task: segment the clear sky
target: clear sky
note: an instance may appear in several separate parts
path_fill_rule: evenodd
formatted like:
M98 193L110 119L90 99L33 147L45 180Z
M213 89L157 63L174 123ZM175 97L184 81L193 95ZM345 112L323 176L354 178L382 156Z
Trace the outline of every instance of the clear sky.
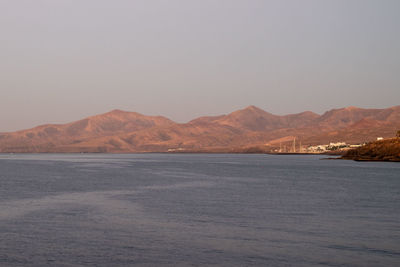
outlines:
M178 122L185 122L197 116L223 114L253 104L274 114L288 114L309 110L320 113L329 109L350 106L383 108L400 104L400 0L380 0L301 0L142 0L0 0L0 131L11 131L46 123L67 122L118 108L150 115L164 115Z

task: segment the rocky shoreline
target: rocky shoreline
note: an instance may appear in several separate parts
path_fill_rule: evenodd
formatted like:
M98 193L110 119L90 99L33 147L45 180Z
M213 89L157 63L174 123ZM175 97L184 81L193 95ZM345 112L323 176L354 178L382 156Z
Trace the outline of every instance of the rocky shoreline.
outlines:
M345 159L359 161L381 161L400 162L400 138L396 137L397 138L393 138L372 142L368 143L361 147L354 149L350 150L339 159Z

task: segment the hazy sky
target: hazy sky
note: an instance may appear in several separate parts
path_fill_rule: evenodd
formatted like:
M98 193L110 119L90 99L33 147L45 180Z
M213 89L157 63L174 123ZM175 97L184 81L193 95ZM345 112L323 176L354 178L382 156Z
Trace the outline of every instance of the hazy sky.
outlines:
M174 0L0 0L0 131L12 131L45 123L68 122L117 108L152 115L164 115L181 123L202 115L223 114L253 104L275 114L287 114L310 110L320 113L329 109L352 105L378 108L400 105L400 1L396 0L341 0L275 0Z

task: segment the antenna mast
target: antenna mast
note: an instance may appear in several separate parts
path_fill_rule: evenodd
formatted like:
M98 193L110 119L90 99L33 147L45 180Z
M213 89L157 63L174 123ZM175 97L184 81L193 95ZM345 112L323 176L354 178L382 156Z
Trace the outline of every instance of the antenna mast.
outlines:
M296 149L295 144L296 139L294 136L293 143L293 153L296 153Z

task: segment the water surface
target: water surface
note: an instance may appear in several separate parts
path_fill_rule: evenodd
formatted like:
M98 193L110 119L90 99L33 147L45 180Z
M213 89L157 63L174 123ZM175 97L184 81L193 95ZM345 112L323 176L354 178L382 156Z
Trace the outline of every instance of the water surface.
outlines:
M14 155L2 154L0 158L0 266L204 266L400 266L400 164L394 163L321 160L319 156L229 155L207 154L146 154L124 155L96 154L23 154Z

